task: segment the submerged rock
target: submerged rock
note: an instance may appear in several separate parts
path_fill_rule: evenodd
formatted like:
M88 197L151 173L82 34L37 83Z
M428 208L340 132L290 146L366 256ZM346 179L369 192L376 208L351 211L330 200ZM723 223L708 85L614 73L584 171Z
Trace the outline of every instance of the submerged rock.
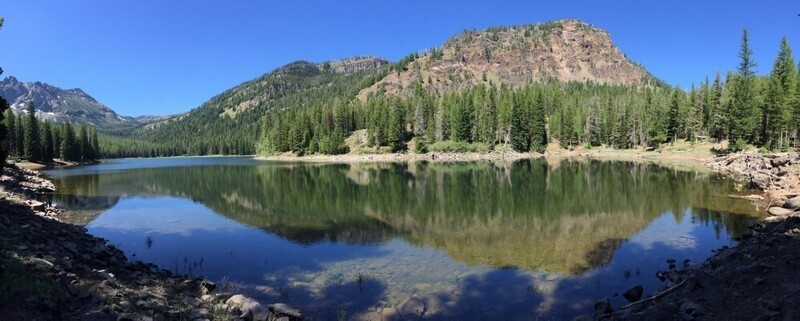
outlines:
M594 307L595 311L595 316L598 316L612 313L615 311L614 310L609 298L605 298L605 299L599 301L595 303Z
M268 305L268 321L276 320L287 321L300 321L304 319L304 315L300 310L293 307L287 304L281 303L276 303Z
M629 301L630 302L634 302L640 300L643 294L643 288L641 285L637 285L627 290L623 293L623 297Z

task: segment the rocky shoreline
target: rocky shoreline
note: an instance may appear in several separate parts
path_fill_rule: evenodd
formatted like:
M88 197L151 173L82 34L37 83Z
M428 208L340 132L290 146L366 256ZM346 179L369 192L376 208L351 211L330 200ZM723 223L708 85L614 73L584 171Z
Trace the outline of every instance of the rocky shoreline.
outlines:
M151 264L130 261L122 252L102 239L87 234L85 228L58 221L60 210L40 201L42 195L53 192L56 186L34 172L11 165L3 169L0 204L0 310L0 316L15 320L303 320L302 312L283 304L264 305L240 294L235 295L225 286L191 276L177 275ZM780 320L800 315L800 281L796 281L796 268L800 266L800 197L797 192L800 157L796 154L763 155L756 153L743 153L713 158L704 162L710 169L738 178L750 187L766 192L770 216L762 223L752 225L736 247L719 249L716 254L700 265L685 262L667 261L663 272L656 276L664 280L664 289L641 300L641 288L634 287L622 295L636 302L615 309L606 299L596 303L596 314L580 317L587 320L668 319L685 320L740 319Z
M269 320L303 320L301 311L283 304L264 305L242 295L229 293L224 284L219 286L209 280L185 275L177 275L154 265L128 259L123 252L99 238L89 235L84 228L59 221L58 214L63 211L38 200L44 194L56 190L51 182L38 176L37 172L8 165L3 170L0 199L0 316L6 320Z
M800 194L798 190L798 177L800 161L798 154L782 154L764 155L757 153L741 153L713 158L705 163L713 170L728 175L747 183L749 188L763 191L767 199L753 194L753 201L765 200L768 204L768 216L761 222L748 225L748 230L736 239L740 242L734 247L724 247L715 251L714 255L701 264L695 265L690 262L678 262L673 259L665 261L665 268L654 276L664 281L664 288L641 300L641 288L634 287L622 294L632 303L615 309L607 298L595 303L595 314L577 317L576 320L793 320L800 317L800 282L797 278L797 270L800 266Z

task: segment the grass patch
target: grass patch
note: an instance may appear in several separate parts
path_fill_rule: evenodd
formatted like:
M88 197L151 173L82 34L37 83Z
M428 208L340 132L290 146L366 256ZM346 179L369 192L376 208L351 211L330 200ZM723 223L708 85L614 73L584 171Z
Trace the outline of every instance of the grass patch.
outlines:
M479 152L486 152L491 151L491 148L487 145L483 143L472 143L456 141L451 141L446 141L438 142L428 145L428 151L433 152L445 152L456 153Z

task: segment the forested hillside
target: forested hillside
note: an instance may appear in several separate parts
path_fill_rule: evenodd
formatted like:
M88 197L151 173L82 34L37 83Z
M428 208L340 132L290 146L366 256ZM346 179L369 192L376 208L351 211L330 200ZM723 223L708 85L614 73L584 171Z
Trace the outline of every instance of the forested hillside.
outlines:
M609 33L577 20L562 20L535 25L490 28L483 31L466 31L448 40L442 47L411 54L394 64L372 57L358 57L322 63L294 62L223 92L193 110L178 116L148 120L141 125L104 129L97 134L102 157L122 157L225 154L318 154L450 151L454 152L499 150L544 151L548 144L558 143L562 148L605 146L616 148L653 147L679 140L729 140L730 151L742 150L750 144L769 151L796 148L800 125L800 75L787 40L783 38L769 76L757 76L746 30L739 54L741 63L735 70L714 74L699 83L672 88L626 57L611 41Z
M730 140L729 149L733 151L744 149L749 144L768 150L783 150L797 147L797 139L800 129L800 79L788 41L784 38L769 76L756 76L747 32L745 29L739 54L741 63L735 72L715 76L688 90L668 87L657 82L642 82L637 85L551 80L547 82L529 82L519 87L484 79L482 83L456 91L442 91L437 81L420 77L393 94L386 91L370 92L364 99L347 102L328 103L310 108L272 111L266 115L260 149L263 154L291 152L296 154L317 153L331 154L352 152L344 143L344 137L355 131L366 129L366 137L362 143L373 147L372 152L403 151L413 144L415 152L438 151L486 151L501 148L512 148L520 152L532 151L543 152L548 143L556 142L566 149L578 145L624 148L659 145L685 139L693 142L699 139ZM413 69L416 63L443 54L437 49L420 56L412 56L408 64Z
M103 154L110 157L227 154L254 154L256 143L260 136L261 119L267 110L284 110L333 103L338 100L347 101L352 100L360 89L367 87L387 74L391 68L386 61L368 57L362 57L318 64L301 61L292 63L226 91L184 115L152 125L152 129L144 128L130 138L104 137Z

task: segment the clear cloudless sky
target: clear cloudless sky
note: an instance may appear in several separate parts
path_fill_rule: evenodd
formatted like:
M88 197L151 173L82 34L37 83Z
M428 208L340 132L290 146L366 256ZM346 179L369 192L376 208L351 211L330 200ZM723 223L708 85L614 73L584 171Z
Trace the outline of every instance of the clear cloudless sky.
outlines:
M0 33L0 65L5 71L4 76L15 76L21 81L40 81L64 88L80 88L123 115L159 115L183 112L196 107L216 94L295 60L323 61L358 55L373 55L395 61L412 52L440 45L448 38L466 29L482 29L492 26L534 23L565 18L577 18L609 31L614 42L631 58L668 83L687 87L716 72L736 68L742 28L749 29L758 72L765 75L771 68L782 36L786 35L795 49L795 58L800 57L800 1L780 0L648 1L636 0L614 1L600 0L576 1L471 1L467 0L435 1L408 0L400 1L314 1L90 0L51 1L37 0L4 0L0 5L0 16L5 16L5 24Z

